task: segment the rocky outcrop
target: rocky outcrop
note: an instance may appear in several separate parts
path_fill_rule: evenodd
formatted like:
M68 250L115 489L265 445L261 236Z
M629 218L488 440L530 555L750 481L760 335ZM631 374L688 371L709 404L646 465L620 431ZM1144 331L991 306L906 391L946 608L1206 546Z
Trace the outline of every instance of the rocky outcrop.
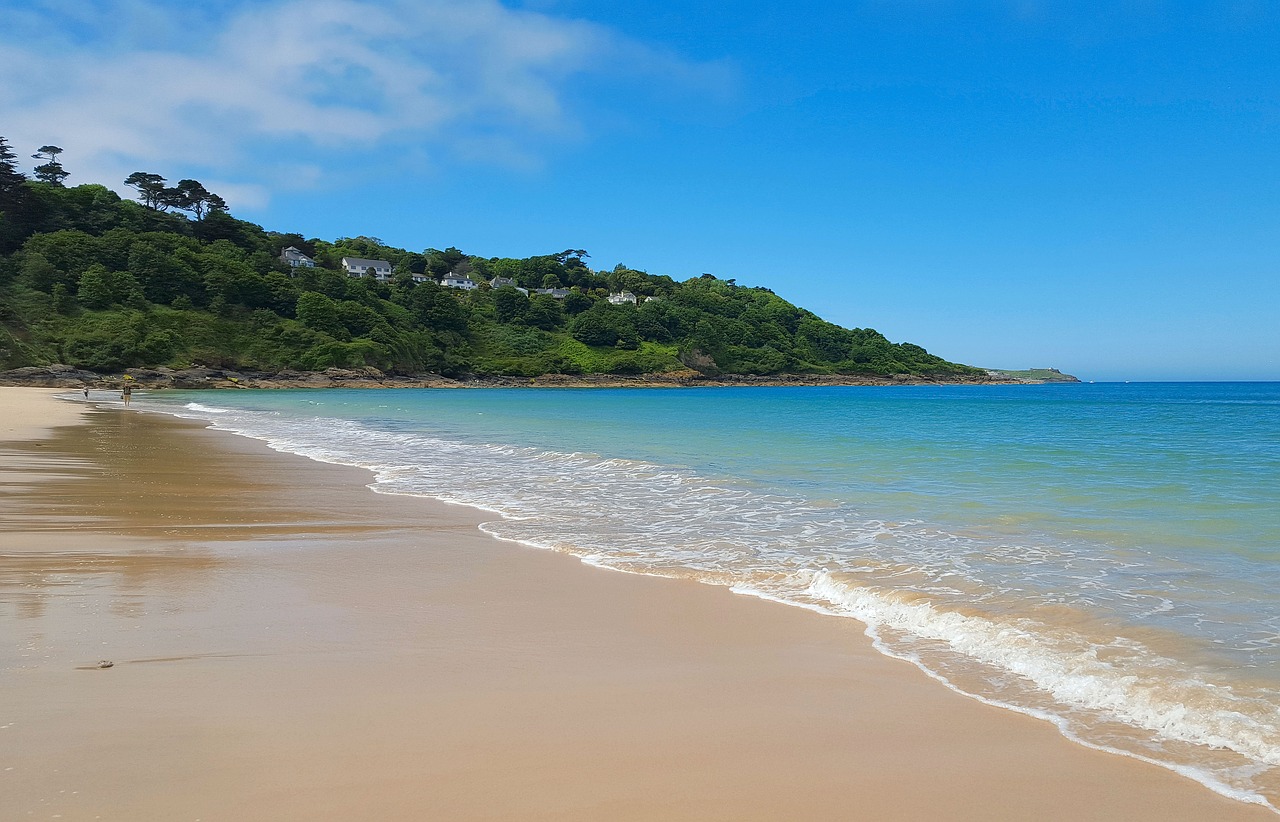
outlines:
M0 385L63 388L79 388L86 385L93 386L103 385L104 378L98 374L64 365L51 365L19 368L0 373Z
M0 385L64 388L117 388L127 379L139 387L187 389L213 388L406 387L457 383L434 375L421 375L410 377L390 376L374 368L352 369L331 369L321 372L304 372L287 370L276 372L240 371L199 366L185 369L158 368L134 368L118 374L100 374L62 365L20 368L0 373Z

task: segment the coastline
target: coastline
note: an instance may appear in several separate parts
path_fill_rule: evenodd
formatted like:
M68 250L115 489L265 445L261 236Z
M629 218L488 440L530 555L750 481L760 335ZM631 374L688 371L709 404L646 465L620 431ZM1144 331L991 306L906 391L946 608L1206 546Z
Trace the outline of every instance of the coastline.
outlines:
M344 818L703 819L1263 819L1271 812L1232 801L1161 768L1075 746L1046 723L974 702L937 686L914 667L876 654L857 624L681 581L600 572L564 556L499 542L478 531L482 511L368 491L368 473L273 452L263 444L168 418L106 409L88 411L82 421L3 448L7 487L0 533L0 618L15 647L6 648L0 806L17 818L33 808L71 818L340 819ZM53 405L81 409L34 390L3 389L0 406L42 420ZM117 663L109 670L90 667L103 656Z
M121 374L105 375L57 365L16 369L0 373L0 386L23 387L118 389L126 378L140 388L213 389L374 388L504 388L516 387L599 388L637 387L642 388L729 387L943 385L1000 385L1043 384L1047 382L1078 383L1079 379L1066 375L1056 380L1030 379L1004 375L872 376L783 374L770 376L736 375L709 376L690 370L673 373L629 375L607 374L576 375L546 374L535 377L482 376L454 379L432 374L410 376L390 375L373 368L351 369L331 369L321 372L258 372L198 367L179 370L164 368L131 368Z

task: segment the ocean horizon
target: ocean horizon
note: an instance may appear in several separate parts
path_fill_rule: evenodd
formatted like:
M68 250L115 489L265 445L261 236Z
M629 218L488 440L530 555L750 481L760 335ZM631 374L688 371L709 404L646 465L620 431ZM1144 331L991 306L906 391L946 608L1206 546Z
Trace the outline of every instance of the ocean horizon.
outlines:
M911 661L944 684L976 698L1045 719L1077 742L1165 765L1244 802L1280 803L1280 382L1087 383L1047 385L590 389L171 391L135 395L133 406L194 419L322 461L369 468L378 492L426 497L494 512L484 530L502 539L571 554L601 568L697 581L863 623L881 652Z

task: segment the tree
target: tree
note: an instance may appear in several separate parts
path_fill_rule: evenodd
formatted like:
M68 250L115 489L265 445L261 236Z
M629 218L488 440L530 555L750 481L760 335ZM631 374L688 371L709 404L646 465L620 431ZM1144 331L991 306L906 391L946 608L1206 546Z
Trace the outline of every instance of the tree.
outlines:
M627 290L636 294L651 295L655 292L655 288L650 282L647 274L631 269L615 269L612 278L616 287L622 290Z
M630 320L607 303L601 302L595 304L592 308L579 314L572 322L569 329L573 337L584 344L594 346L617 346L634 349L639 343L639 336Z
M172 204L181 210L190 211L198 220L202 220L207 213L213 210L226 210L226 203L222 198L210 192L200 182L190 179L182 179L172 190Z
M32 157L36 159L44 159L48 162L34 168L36 179L42 182L57 186L61 186L68 175L56 157L63 152L62 148L51 145L44 145Z
M131 174L124 180L125 184L136 189L144 205L154 210L162 210L167 189L165 178L157 174L139 171Z
M164 244L138 240L131 245L128 261L128 269L139 281L146 299L154 303L169 304L180 294L186 294L199 304L204 301L205 279L187 263L189 258Z
M224 199L218 195L210 193L206 201L206 215L218 212L226 212L228 209L228 205Z
M853 338L852 333L845 329L815 317L809 317L800 322L795 338L797 348L811 361L819 364L826 363L836 363L849 357Z
M548 295L540 294L530 298L528 308L525 313L524 321L529 326L549 331L556 329L563 322L564 316L559 301Z
M27 190L23 185L27 178L17 169L16 156L4 138L0 136L0 254L7 252L20 243L27 233L25 229L28 223L28 216L24 207L27 200Z
M33 289L47 293L51 293L54 286L62 279L62 273L42 254L38 252L29 252L24 255L23 261L19 268L19 277L24 284Z
M4 211L15 202L21 189L21 185L27 178L17 170L16 157L5 138L0 136L0 211Z
M62 186L64 181L69 175L58 161L51 161L51 162L35 167L33 171L37 180L41 182L56 186Z
M493 291L493 297L496 317L499 323L517 323L523 320L529 305L529 301L525 294L511 286L503 286Z
M48 233L38 233L27 240L23 246L23 254L28 257L38 257L46 261L58 271L57 281L72 285L83 271L99 259L98 240L83 231L65 230ZM46 286L32 285L42 290L50 292L52 281Z
M407 302L417 321L432 331L449 331L465 333L467 329L466 317L457 299L444 288L432 282L426 282L415 287L408 295Z
M339 316L337 303L326 296L315 292L304 292L297 300L296 311L298 320L311 329L328 334L336 339L343 340L349 339L349 335Z
M427 248L424 254L426 261L426 272L438 280L447 275L456 272L461 265L467 260L467 255L454 247L450 247L442 251L432 248Z
M570 315L576 315L588 310L591 308L594 302L591 298L581 293L575 291L570 293L565 299L563 305L564 313Z
M337 318L353 338L367 336L375 329L387 323L373 308L351 300L344 300L335 302Z
M103 265L95 263L83 272L79 278L78 295L81 303L90 309L103 309L109 307L112 302L112 293L107 281L110 273Z

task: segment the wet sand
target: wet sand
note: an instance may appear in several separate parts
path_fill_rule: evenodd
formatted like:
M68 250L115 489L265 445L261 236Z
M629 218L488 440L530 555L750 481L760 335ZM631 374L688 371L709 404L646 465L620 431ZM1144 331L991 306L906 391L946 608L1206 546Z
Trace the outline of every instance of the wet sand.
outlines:
M954 695L913 667L875 654L858 624L731 594L723 589L592 569L574 559L497 541L476 530L482 512L411 498L373 494L367 473L273 452L259 443L134 411L77 409L34 389L0 389L0 498L0 819L403 820L1263 820L1273 813L1227 799L1164 769L1073 745L1048 724Z

